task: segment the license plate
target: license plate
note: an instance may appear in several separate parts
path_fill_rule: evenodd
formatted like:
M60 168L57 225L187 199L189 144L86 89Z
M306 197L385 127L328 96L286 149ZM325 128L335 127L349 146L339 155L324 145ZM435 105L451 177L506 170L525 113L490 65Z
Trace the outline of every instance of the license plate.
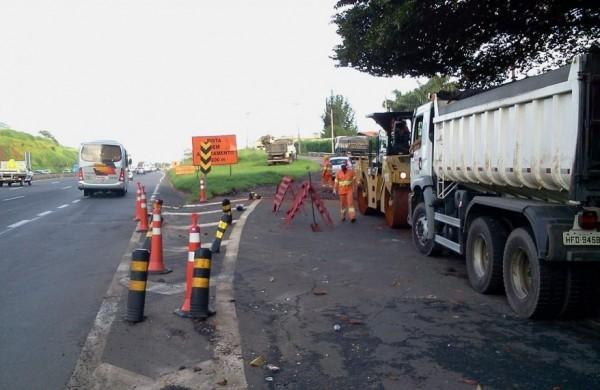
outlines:
M594 231L569 231L563 233L563 244L569 246L574 246L578 245L587 246L600 246L600 232Z

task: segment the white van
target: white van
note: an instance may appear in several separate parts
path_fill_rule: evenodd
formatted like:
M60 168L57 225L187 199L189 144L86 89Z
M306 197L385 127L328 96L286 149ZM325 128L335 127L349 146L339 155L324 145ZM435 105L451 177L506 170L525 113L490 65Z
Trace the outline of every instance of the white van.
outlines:
M84 196L91 196L96 192L104 191L113 192L120 196L124 196L127 192L129 180L127 173L127 168L131 162L123 145L115 141L95 141L91 142L82 143L79 150L79 175L78 188L83 191Z

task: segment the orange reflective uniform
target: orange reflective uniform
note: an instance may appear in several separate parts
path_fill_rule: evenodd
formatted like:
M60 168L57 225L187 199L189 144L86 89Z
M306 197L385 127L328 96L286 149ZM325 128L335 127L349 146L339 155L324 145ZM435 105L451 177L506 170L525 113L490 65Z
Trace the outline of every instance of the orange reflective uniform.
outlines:
M322 164L323 170L321 180L321 185L329 187L332 183L332 178L331 167L329 161L329 157L325 156L323 160L323 166Z
M354 221L356 216L354 207L353 196L354 173L351 169L347 169L345 173L343 170L338 171L336 175L334 187L335 191L339 194L340 200L340 209L341 219L344 220L347 212L350 219Z

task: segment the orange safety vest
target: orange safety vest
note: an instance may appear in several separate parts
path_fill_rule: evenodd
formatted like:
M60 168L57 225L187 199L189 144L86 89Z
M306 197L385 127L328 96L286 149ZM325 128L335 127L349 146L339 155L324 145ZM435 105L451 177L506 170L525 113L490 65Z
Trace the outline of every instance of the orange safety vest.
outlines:
M335 180L335 185L337 192L341 195L343 195L353 191L354 174L351 169L347 169L346 174L341 170L337 172Z

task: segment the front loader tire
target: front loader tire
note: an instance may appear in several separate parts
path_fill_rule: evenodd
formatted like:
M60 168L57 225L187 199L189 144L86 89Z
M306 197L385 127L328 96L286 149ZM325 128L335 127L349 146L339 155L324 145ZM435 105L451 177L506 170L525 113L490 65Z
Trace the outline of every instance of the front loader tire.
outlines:
M384 212L387 225L392 228L397 228L407 226L408 222L409 190L408 188L392 188L392 192L385 190L384 201Z
M356 192L357 196L357 201L359 212L363 215L371 215L375 213L375 209L368 206L368 192L364 190L363 183L358 184Z

